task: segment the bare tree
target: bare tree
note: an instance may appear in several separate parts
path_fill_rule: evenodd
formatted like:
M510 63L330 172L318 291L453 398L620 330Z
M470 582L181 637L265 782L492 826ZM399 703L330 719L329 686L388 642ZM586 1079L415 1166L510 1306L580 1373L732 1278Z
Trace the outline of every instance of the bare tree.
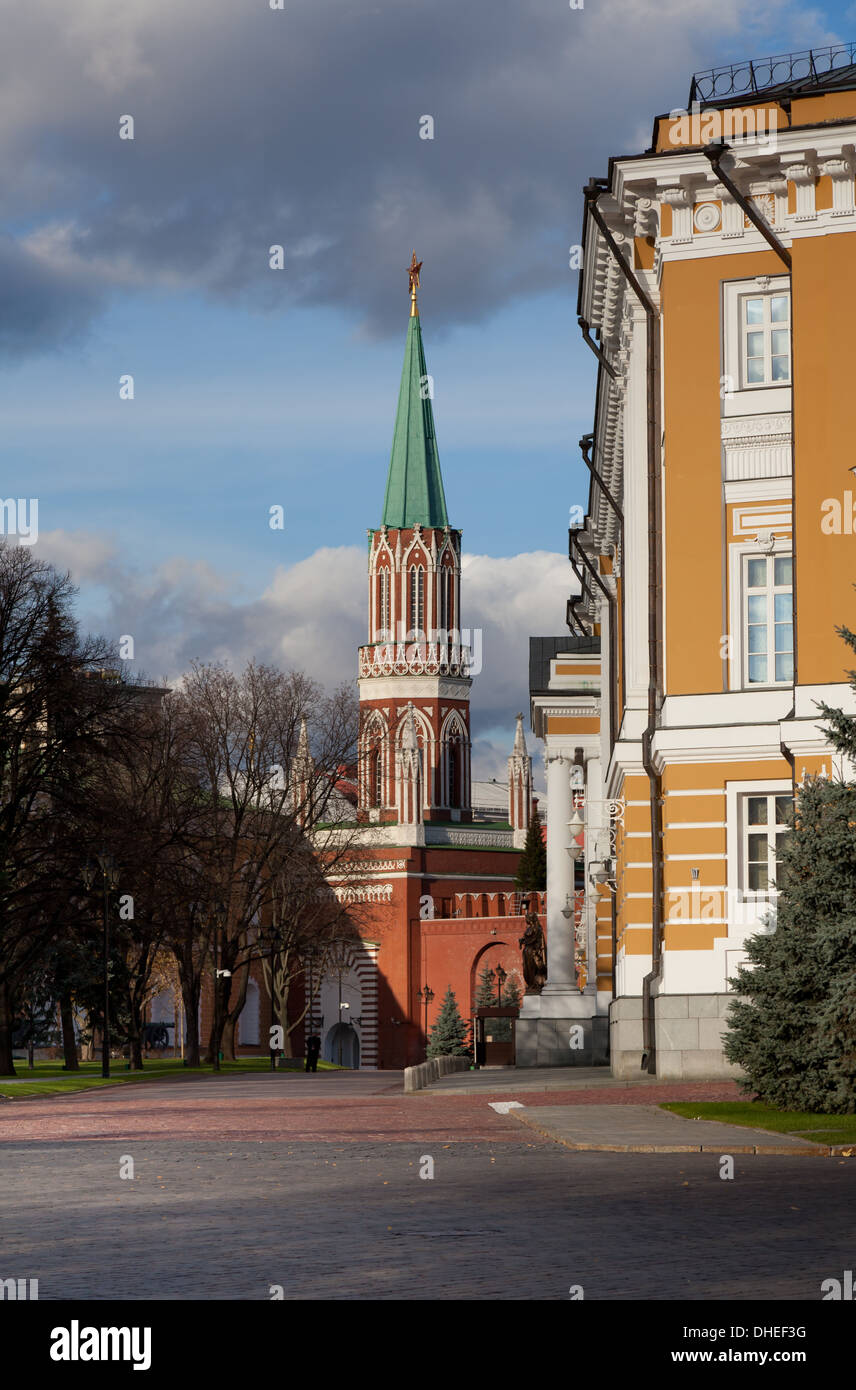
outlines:
M137 690L117 677L114 648L102 638L81 637L70 610L75 591L69 578L36 558L29 549L0 542L0 1074L14 1074L11 1035L16 996L63 928L79 865L77 830L93 769L114 755L131 734Z
M356 702L345 688L328 697L302 673L286 673L252 662L239 675L222 665L195 665L176 696L186 731L190 781L198 788L200 806L195 828L196 854L206 873L213 1009L207 1059L217 1069L225 1037L234 1047L234 1028L245 1000L249 964L266 954L265 931L275 919L281 920L285 902L322 921L316 907L308 908L307 882L319 893L331 862L344 859L358 832L351 808L335 790L340 771L353 757L357 726Z

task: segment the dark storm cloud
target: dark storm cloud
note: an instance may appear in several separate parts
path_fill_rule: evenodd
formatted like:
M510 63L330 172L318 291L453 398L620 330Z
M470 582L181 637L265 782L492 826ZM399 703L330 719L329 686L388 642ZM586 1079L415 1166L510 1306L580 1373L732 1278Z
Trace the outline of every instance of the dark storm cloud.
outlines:
M791 10L727 0L712 13L705 0L600 0L575 11L563 0L383 0L371 6L344 0L291 0L277 12L263 0L146 0L146 4L114 5L105 0L32 0L6 11L0 69L0 210L44 276L23 277L38 309L33 323L16 313L17 290L6 335L24 349L61 337L93 313L98 287L165 285L192 287L268 309L289 303L345 305L370 333L398 327L405 266L413 245L425 259L433 325L479 320L516 296L550 288L573 293L566 247L578 236L581 182L603 169L608 153L646 141L652 111L683 102L691 68L717 57L735 30ZM286 246L286 271L268 270L268 247ZM119 140L119 119L128 113L135 119L135 140ZM435 139L419 139L420 116L435 120Z
M11 358L37 350L46 344L56 347L75 339L104 302L105 295L88 277L44 261L8 237L0 237L0 357Z

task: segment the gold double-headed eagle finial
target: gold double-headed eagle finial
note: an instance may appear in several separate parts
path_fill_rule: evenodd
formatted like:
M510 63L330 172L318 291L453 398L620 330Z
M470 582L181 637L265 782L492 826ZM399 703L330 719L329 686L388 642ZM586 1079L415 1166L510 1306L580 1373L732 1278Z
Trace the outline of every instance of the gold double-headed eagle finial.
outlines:
M408 268L409 288L411 299L411 317L418 316L418 308L416 295L416 291L420 285L420 273L423 262L417 261L415 249L412 254L412 260Z

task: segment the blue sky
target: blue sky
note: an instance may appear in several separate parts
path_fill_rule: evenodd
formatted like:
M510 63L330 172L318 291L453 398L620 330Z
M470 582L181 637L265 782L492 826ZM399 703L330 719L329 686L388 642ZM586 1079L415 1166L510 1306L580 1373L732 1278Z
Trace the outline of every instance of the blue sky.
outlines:
M683 104L694 69L856 37L855 7L752 0L589 0L577 11L557 0L414 0L410 3L291 0L285 13L239 0L148 0L144 6L34 0L6 12L0 75L0 398L3 496L38 497L43 553L73 570L85 624L137 635L139 662L152 674L177 677L190 655L241 661L252 655L302 666L328 683L355 676L355 646L363 638L365 530L380 518L407 321L406 267L414 246L424 263L420 307L449 512L471 558L463 621L484 627L486 662L473 694L478 773L501 774L517 708L525 708L529 633L563 632L568 508L588 498L576 440L591 427L593 362L576 329L576 273L568 268L568 246L579 238L582 183L605 172L609 155L645 149L655 114ZM285 270L268 269L268 246L285 245ZM134 142L117 139L121 114L134 114ZM135 400L119 400L119 376L134 374ZM268 528L268 509L285 506L285 531ZM435 118L435 139L418 139L422 114Z
M151 298L137 294L112 305L80 342L46 359L32 356L0 373L7 494L38 496L41 530L96 528L116 541L133 564L157 562L177 553L230 568L256 589L267 580L272 564L290 564L321 546L359 543L381 513L409 308L404 272L392 266L389 293L400 309L401 334L366 342L351 319L331 308L262 314L212 304L196 295ZM569 504L585 497L569 483L569 468L577 472L575 440L590 406L591 368L587 355L570 370L577 343L570 291L502 308L489 324L431 331L430 260L423 269L422 317L448 505L468 548L503 556L563 542ZM128 371L134 375L134 400L119 400L119 378ZM268 528L269 506L285 506L285 530Z

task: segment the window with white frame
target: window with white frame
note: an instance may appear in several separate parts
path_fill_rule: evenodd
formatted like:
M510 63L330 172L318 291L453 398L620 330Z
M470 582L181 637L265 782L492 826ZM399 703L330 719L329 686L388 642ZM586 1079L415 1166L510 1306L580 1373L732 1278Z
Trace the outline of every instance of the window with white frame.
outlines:
M789 277L767 275L723 281L721 289L722 343L720 393L722 418L739 418L756 415L788 415L791 407L791 297ZM741 478L749 475L741 471Z
M793 561L790 555L743 555L743 590L744 682L746 686L785 684L793 681Z
M774 292L744 294L740 297L741 388L781 386L789 384L791 377L790 348L790 294L779 289Z
M745 894L775 896L781 885L781 848L790 826L793 800L789 793L748 793L741 798L741 889Z

